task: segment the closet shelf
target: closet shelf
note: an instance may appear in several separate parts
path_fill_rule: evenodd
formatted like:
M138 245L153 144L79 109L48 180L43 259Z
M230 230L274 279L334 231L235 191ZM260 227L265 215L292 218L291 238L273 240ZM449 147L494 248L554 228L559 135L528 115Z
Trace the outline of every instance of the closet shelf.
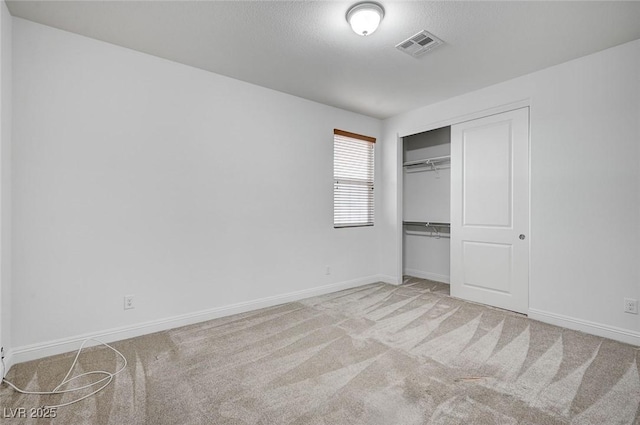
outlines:
M414 169L438 171L438 167L443 168L444 165L449 164L450 166L451 156L449 155L445 156L435 157L411 161L404 162L403 165L407 170L414 170Z
M405 233L413 235L421 236L425 236L439 238L450 238L450 223L436 222L408 221L403 221L403 226L416 227L423 227L423 229L417 230L411 230L405 229Z
M450 223L439 222L435 222L413 221L403 221L403 225L412 226L436 227L439 228L450 228Z

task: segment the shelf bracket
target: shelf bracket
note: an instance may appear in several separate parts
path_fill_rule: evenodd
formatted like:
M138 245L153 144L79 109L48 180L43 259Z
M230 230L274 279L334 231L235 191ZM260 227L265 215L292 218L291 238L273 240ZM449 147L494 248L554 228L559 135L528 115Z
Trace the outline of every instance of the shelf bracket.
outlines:
M438 239L440 239L440 232L437 226L427 223L427 227L431 229L430 231L430 235L431 237L435 237Z
M430 160L428 161L428 165L430 165L432 170L433 171L435 172L435 176L436 178L440 178L439 171L434 161Z

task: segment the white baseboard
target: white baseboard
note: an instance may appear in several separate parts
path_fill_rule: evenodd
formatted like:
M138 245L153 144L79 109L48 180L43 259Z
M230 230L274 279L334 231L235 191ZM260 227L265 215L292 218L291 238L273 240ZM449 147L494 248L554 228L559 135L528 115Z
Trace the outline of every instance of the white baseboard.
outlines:
M450 276L446 275L441 275L439 274L412 269L405 269L404 274L415 277L449 284L450 282Z
M402 280L398 280L398 279L399 278L388 275L379 275L378 277L380 281L386 283L394 285L398 285L402 284Z
M5 360L7 372L12 365L49 356L77 350L82 342L88 338L96 338L107 343L206 321L231 315L273 306L342 290L379 282L387 280L385 276L374 275L367 277L321 286L234 304L136 324L39 343L18 347L8 350ZM86 343L87 347L98 344Z
M0 378L5 378L6 374L13 364L14 364L12 352L9 348L5 353L5 357L3 360L3 362L5 366L3 370L2 371L2 377Z
M640 346L640 333L633 331L575 318L531 308L528 311L528 318L558 326L564 327L570 329L584 332L590 334L603 337L633 345Z

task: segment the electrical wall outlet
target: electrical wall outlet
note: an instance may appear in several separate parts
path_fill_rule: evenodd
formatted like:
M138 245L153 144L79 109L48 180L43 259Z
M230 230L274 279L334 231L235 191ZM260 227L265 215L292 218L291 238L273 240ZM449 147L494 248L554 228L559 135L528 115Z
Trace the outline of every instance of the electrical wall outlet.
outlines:
M638 314L638 303L636 299L626 298L624 300L624 312L632 314Z
M134 295L125 295L124 298L124 309L126 310L135 308L134 297Z

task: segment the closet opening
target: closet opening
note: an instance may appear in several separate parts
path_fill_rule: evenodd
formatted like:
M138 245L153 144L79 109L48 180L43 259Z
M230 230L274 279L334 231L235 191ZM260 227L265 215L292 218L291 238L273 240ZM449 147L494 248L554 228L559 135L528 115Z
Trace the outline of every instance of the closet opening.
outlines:
M402 177L399 176L402 217L399 264L405 283L411 283L407 276L449 284L447 290L451 296L524 314L528 314L529 269L529 107L519 108L454 123L449 126L404 137L398 145L398 157L402 159Z
M413 278L424 279L449 284L450 280L451 164L451 126L440 128L408 136L402 138L403 152L402 253L403 281Z

